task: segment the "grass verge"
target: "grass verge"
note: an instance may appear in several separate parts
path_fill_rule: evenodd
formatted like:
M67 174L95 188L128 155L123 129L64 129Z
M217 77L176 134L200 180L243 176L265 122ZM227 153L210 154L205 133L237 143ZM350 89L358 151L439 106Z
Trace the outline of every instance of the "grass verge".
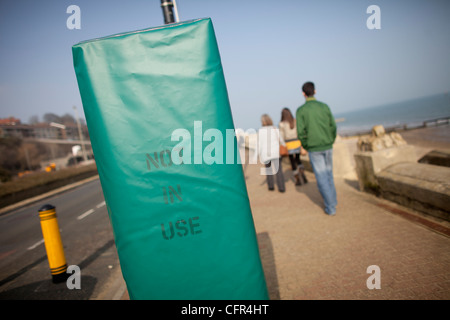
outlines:
M97 168L95 163L86 165L71 168L67 168L51 172L41 172L32 174L7 182L0 184L0 208L2 208L38 195L48 192L52 190L81 180L97 174Z

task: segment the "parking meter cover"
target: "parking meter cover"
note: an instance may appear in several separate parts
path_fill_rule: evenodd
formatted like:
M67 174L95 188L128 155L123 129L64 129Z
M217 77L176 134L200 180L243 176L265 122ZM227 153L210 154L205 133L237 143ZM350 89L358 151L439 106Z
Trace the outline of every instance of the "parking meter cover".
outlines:
M92 145L123 274L131 299L228 299L267 299L268 295L259 253L255 229L239 155L236 138L232 136L232 148L225 150L225 138L234 127L218 46L211 20L206 18L121 34L83 42L73 46L74 65ZM182 164L176 164L171 156L174 149L180 142L185 146ZM225 161L231 151L235 154L233 164ZM208 154L217 158L213 163L204 159ZM183 138L178 135L172 136L173 132L184 133ZM217 138L220 131L223 141ZM219 150L223 143L223 153ZM188 155L192 161L186 161Z

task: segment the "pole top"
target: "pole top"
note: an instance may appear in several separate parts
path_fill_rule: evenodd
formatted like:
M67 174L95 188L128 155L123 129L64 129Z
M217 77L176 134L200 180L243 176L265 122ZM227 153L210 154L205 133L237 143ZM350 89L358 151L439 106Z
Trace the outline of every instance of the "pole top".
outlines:
M50 204L46 204L42 206L38 211L39 212L46 211L50 210L55 209L55 206L54 206Z

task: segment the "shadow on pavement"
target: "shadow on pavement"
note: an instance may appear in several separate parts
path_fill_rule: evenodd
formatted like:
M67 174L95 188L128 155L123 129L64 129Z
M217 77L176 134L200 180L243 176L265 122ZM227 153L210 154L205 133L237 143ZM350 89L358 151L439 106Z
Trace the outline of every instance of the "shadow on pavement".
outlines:
M268 233L267 232L257 233L257 237L261 259L263 267L270 300L280 300L279 288L273 250L272 242Z
M75 289L69 290L65 282L56 284L51 281L51 279L32 283L6 291L0 293L0 300L88 300L92 294L98 279L91 276L81 276L81 289Z
M358 191L360 191L359 183L358 180L356 180L344 179L345 183L351 187Z
M316 182L309 179L308 183L298 186L296 186L296 190L297 192L305 194L312 202L321 208L324 206L322 197L321 196Z
M98 281L96 277L82 275L80 281L81 285L81 289L75 289L69 290L67 287L66 282L55 284L50 279L31 283L5 291L0 292L0 300L88 300L91 296ZM114 245L114 241L110 240L77 265L83 271L102 254ZM0 281L0 286L14 280L48 259L46 255L41 257L32 263L24 267L14 274Z
M41 257L32 263L19 270L19 271L0 281L0 287L9 282L13 280L22 275L28 271L42 262L47 260L47 256L43 256Z
M81 270L83 270L94 261L102 254L107 251L110 247L114 246L115 244L114 240L110 240L101 247L98 249L88 257L86 258L79 264L78 265Z

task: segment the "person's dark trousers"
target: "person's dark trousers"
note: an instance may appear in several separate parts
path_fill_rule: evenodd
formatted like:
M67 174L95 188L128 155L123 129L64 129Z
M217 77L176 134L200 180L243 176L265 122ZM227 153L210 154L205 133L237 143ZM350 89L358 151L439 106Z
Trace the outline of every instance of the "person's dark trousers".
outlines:
M265 177L267 177L267 182L269 190L274 190L274 175L276 176L276 180L278 189L281 192L285 192L285 184L284 177L282 169L281 161L281 157L278 161L278 169L276 173L274 174L269 174ZM273 165L275 169L277 167L272 164L276 160L272 160L265 164L265 168L269 168Z
M308 181L304 173L304 168L300 159L300 153L296 153L294 154L289 154L289 158L296 182L296 185L302 185L302 182L307 183ZM297 171L298 165L300 168L298 172Z
M296 154L289 154L289 159L291 164L292 170L292 171L296 171L297 169L297 165L299 165L301 164L300 155L299 153L294 153Z

